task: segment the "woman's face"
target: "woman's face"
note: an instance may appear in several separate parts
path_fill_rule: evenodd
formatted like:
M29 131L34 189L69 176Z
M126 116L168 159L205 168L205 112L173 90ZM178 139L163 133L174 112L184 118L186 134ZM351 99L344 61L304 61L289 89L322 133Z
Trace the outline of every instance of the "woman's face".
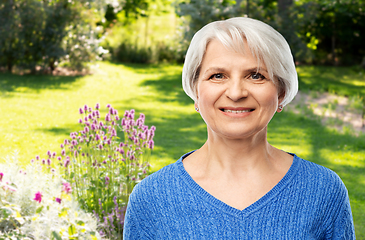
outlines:
M204 57L202 63L197 85L197 102L195 103L208 127L209 135L213 134L221 137L233 139L241 139L251 137L257 134L264 134L263 137L266 137L266 127L278 108L279 103L278 90L274 83L270 78L265 66L261 64L259 70L256 60L252 55L246 43L245 48L245 55L229 50L219 40L214 40L209 43Z

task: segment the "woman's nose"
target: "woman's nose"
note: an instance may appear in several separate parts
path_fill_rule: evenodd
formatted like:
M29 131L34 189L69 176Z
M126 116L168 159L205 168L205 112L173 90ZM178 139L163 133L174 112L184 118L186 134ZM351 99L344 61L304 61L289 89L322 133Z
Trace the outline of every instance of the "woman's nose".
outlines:
M242 99L243 98L247 98L248 94L248 91L245 85L246 85L244 81L241 79L231 79L227 85L226 94L226 96L232 100L233 101L238 101Z

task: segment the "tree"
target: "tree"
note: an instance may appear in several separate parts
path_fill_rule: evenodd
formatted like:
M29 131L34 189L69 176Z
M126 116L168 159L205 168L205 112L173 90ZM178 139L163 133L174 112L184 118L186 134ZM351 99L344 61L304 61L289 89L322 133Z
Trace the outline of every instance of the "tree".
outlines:
M236 4L236 1L232 0L189 0L187 1L183 1L177 5L176 11L177 15L183 19L182 34L182 40L183 49L186 49L191 39L196 32L205 25L210 22L220 20L226 19L231 17L244 15L243 10L239 4Z
M100 54L99 41L96 36L96 23L102 19L104 0L81 0L77 1L63 0L10 0L0 4L0 65L7 65L9 72L15 64L24 68L30 68L34 73L37 66L54 70L58 63L63 61L73 68L82 68L85 62L93 60Z
M297 14L301 16L298 22L298 33L308 44L314 51L314 63L339 65L340 64L350 65L355 64L360 64L365 54L365 47L364 43L365 35L365 1L341 0L343 1L310 1L300 2L296 7Z

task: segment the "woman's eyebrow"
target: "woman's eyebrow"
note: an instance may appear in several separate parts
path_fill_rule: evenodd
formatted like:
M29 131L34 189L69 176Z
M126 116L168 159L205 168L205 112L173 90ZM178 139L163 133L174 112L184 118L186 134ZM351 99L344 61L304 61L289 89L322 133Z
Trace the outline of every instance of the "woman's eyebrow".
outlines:
M210 67L212 68L208 68L204 73L205 75L205 73L216 72L224 72L227 70L225 68L219 67Z
M225 68L219 67L210 67L212 68L208 68L204 73L204 74L212 72L225 72L226 70ZM259 72L263 71L267 73L268 73L267 69L263 68L255 67L251 67L253 68L244 69L244 72Z
M254 68L245 69L245 72L260 72L264 71L264 72L268 73L267 69L263 68L253 67Z

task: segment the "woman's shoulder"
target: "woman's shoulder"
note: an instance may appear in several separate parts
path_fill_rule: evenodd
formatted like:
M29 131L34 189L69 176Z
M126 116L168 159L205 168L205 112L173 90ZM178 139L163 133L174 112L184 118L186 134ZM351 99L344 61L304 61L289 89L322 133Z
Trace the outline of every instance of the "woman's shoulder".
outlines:
M133 190L132 195L148 196L154 197L153 196L166 194L171 191L178 191L182 186L182 182L181 175L184 175L182 160L185 156L189 155L191 153L186 153L175 162L164 167L148 176L135 186Z
M176 177L176 164L177 166L179 160L176 162L168 165L155 172L148 176L140 182L134 187L134 191L145 191L148 189L155 188L159 188L167 183L171 182L174 177Z
M298 161L299 165L297 175L297 181L301 182L301 184L305 184L307 188L311 188L316 191L318 191L318 194L323 193L329 193L326 195L338 195L340 192L343 195L347 195L347 190L343 182L337 173L332 170L328 168L318 164L301 158L295 155L294 158L295 161Z

